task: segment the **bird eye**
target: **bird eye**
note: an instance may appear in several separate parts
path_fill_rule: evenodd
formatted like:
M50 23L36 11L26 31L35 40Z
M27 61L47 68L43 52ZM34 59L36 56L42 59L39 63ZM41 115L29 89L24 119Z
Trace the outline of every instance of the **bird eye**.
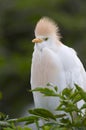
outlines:
M46 41L49 39L47 37L43 39Z

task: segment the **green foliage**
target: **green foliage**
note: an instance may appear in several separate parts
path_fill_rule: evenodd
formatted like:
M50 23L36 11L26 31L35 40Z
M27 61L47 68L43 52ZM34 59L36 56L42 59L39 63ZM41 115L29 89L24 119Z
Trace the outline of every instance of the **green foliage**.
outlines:
M54 92L56 91L50 90L52 89L38 87L39 88L37 88L31 91L38 91L42 93L43 94L45 95L43 96L59 96Z
M31 130L31 129L25 126L23 127L18 126L14 128L7 127L9 128L5 128L2 130Z
M56 86L51 86L53 85L48 84L46 88L37 88L31 91L39 92L45 96L51 96L55 97L57 96L59 98L60 102L59 106L56 107L58 108L54 111L56 111L60 114L54 114L52 113L48 110L42 108L38 108L29 110L28 111L30 115L26 116L28 117L24 117L13 119L9 119L8 116L7 116L2 113L0 113L0 126L1 130L33 130L26 125L33 124L37 127L38 130L86 130L86 115L85 111L86 107L86 93L82 88L75 84L75 88L65 88L62 92L58 93L58 88ZM24 122L26 124L22 127L15 124L20 122ZM80 108L78 107L77 103L82 100L84 101ZM40 122L40 120L44 122L40 125L39 120ZM53 89L51 88L53 87ZM83 111L84 109L84 113Z
M55 116L49 111L42 108L38 108L38 109L29 110L29 113L32 114L36 115L37 116L42 117L46 120L51 119L56 120Z

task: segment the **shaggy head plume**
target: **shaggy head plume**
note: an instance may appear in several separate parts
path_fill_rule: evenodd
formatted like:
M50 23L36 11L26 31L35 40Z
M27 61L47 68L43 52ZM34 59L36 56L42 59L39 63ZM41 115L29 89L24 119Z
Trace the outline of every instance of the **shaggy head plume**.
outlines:
M60 36L58 27L55 22L51 19L46 17L44 17L40 19L37 24L35 30L35 34L36 36L40 35L45 36L52 35L52 34L56 35L59 40L60 38Z

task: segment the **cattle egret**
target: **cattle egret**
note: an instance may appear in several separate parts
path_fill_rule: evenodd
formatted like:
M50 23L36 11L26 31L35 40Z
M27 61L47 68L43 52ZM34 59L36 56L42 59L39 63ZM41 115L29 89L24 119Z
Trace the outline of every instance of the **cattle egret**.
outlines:
M74 49L71 48L63 44L60 40L60 36L58 27L54 21L49 18L45 17L42 17L38 22L35 29L35 36L36 38L31 41L34 43L34 50L32 59L31 74L31 88L34 89L38 87L46 87L47 82L48 83L51 83L58 86L58 90L59 92L63 90L66 87L74 87L74 85L75 83L82 87L84 89L85 89L86 81L86 73L84 68ZM49 110L52 112L54 112L56 106L57 108L59 101L57 98L58 97L45 97L41 94L38 92L33 92L35 106L39 108L44 108Z

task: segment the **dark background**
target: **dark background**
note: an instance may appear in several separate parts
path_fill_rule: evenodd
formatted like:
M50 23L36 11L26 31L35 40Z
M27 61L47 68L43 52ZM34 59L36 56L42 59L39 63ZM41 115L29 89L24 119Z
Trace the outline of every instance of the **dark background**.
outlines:
M60 33L62 34L62 38L61 41L65 44L72 47L77 51L78 55L86 68L86 0L0 0L0 92L2 92L2 96L0 95L1 98L0 103L0 111L1 111L7 114L11 117L17 117L21 115L22 113L24 114L30 108L32 101L33 103L32 94L27 92L30 88L30 76L31 60L33 49L33 43L31 43L31 41L34 37L34 28L37 21L43 16L48 16L55 20L58 24L60 28Z

